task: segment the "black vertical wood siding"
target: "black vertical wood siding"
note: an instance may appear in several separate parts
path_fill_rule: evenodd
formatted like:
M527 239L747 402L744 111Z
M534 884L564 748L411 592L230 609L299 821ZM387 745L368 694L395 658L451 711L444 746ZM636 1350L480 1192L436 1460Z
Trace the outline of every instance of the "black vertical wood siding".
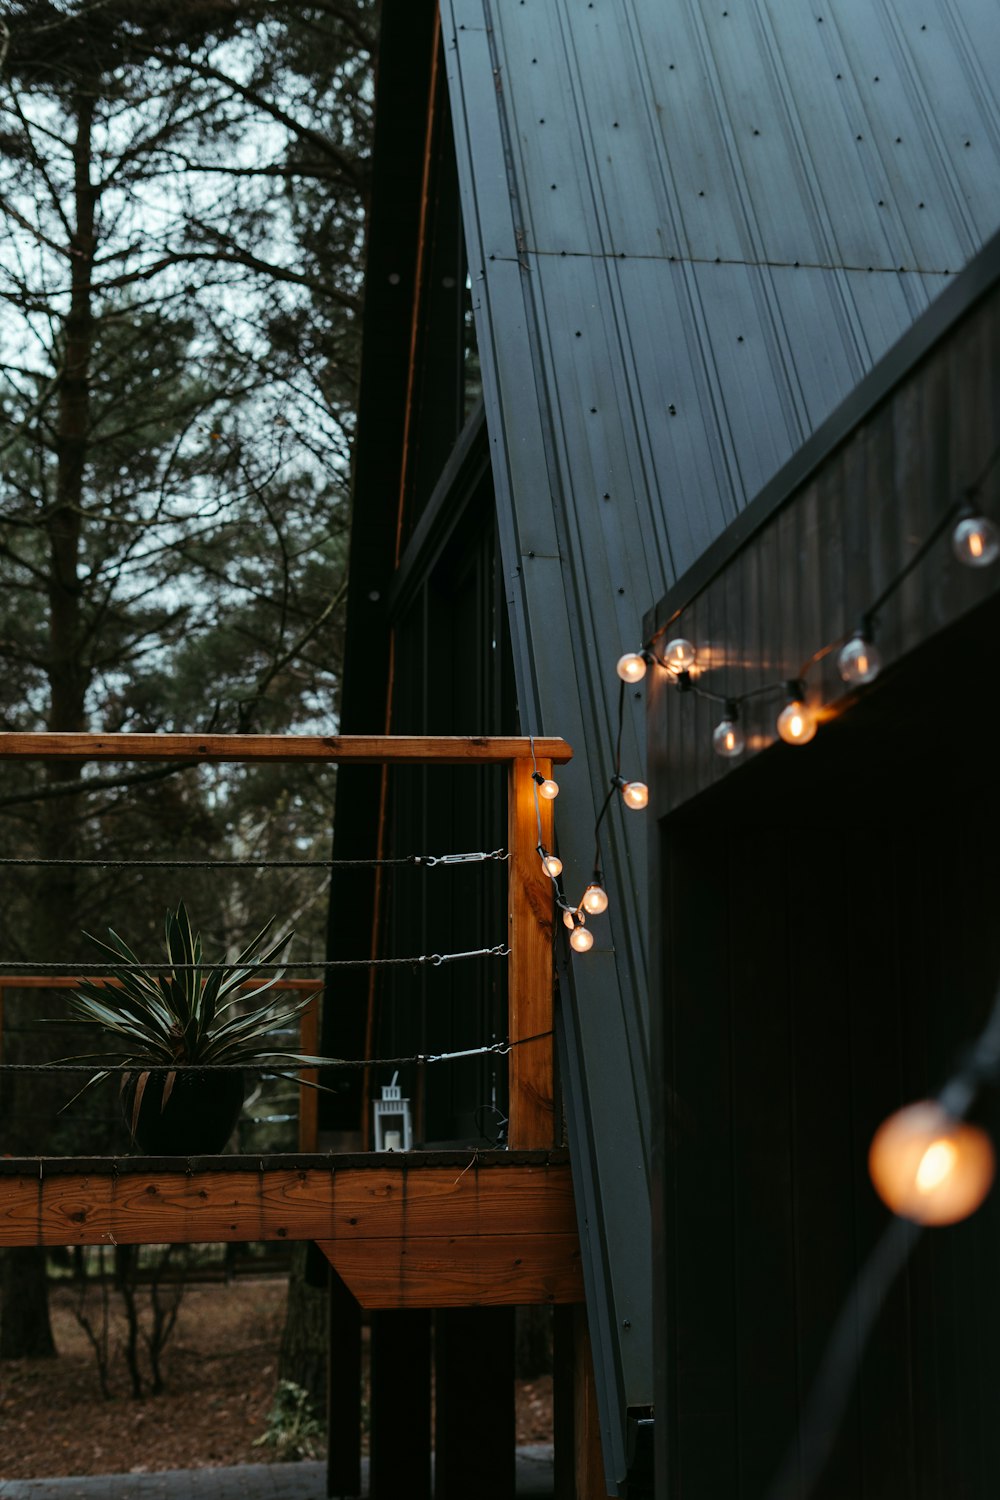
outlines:
M913 765L867 777L863 798L849 779L847 804L836 794L842 778L870 763L867 736L880 737L887 721L879 714L851 744L826 755L824 788L811 799L809 781L773 772L755 778L755 797L665 820L661 826L662 1011L655 1027L659 1086L665 1103L657 1128L657 1221L659 1497L694 1500L763 1495L790 1443L838 1308L887 1218L867 1178L866 1155L875 1128L893 1109L934 1092L985 1018L1000 967L1000 820L995 799L976 800L972 816L961 816L964 793L990 774L990 758L950 754L946 736L934 737ZM881 1316L816 1500L863 1494L886 1500L993 1500L1000 1480L1000 1429L995 1419L1000 1362L1000 1197L995 1193L966 1224L928 1232ZM1000 1111L995 1095L984 1100L975 1115L998 1136ZM952 797L928 797L930 780L947 785Z
M828 659L812 677L827 707L815 741L798 749L775 743L773 720L781 699L755 704L746 716L750 753L735 765L714 757L710 736L720 708L674 690L657 671L650 689L649 753L655 824L651 926L657 939L653 973L655 1326L659 1500L716 1500L764 1495L795 1432L835 1316L888 1217L867 1179L866 1155L875 1128L894 1108L936 1092L986 1017L1000 973L1000 804L991 702L1000 672L1000 568L976 573L957 564L945 535L880 616L885 671L867 690L848 696ZM665 601L657 614L694 642L710 689L735 694L795 672L817 647L847 630L988 459L1000 431L1000 301L995 282L980 280L951 323L921 350L788 493ZM815 1500L862 1495L884 1500L994 1500L1000 1480L1000 1277L1000 1194L963 1225L927 1232L880 1318ZM998 1139L1000 1103L991 1093L975 1112ZM993 474L978 503L1000 515L1000 475Z

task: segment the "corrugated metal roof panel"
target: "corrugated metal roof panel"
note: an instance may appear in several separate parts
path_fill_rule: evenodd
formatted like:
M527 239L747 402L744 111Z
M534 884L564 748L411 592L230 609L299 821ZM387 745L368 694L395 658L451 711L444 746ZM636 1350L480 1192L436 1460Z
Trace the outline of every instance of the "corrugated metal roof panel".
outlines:
M566 735L576 750L558 810L560 846L572 887L590 876L592 814L607 789L617 705L616 656L638 642L643 614L724 530L1000 224L1000 29L993 0L754 0L441 0L442 13L523 725ZM615 809L604 845L614 904L591 957L577 964L566 1017L578 1164L585 1162L591 1314L603 1391L604 1440L621 1475L620 1407L651 1400L648 1322L622 1311L648 1298L647 1209L641 1201L648 1143L644 829ZM625 764L640 765L640 704L633 696L625 740Z

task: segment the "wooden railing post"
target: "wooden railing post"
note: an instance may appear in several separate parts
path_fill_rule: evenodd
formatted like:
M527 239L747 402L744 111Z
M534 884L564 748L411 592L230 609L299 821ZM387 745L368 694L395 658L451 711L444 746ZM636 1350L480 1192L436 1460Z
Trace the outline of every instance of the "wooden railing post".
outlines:
M554 1142L553 1054L553 889L536 850L539 843L538 817L541 813L541 844L551 850L553 824L552 803L540 798L536 807L532 759L522 756L511 761L508 796L509 906L509 1038L514 1045L509 1055L509 1111L508 1144L511 1149L546 1148ZM551 760L538 759L537 768L544 778L551 775Z
M316 1068L301 1068L300 1073L299 1096L299 1151L304 1154L317 1152L318 1147L318 1094L315 1088L308 1085L318 1083L319 1073ZM300 1050L306 1054L317 1055L319 1051L320 1030L319 1021L319 994L316 993L300 1017Z

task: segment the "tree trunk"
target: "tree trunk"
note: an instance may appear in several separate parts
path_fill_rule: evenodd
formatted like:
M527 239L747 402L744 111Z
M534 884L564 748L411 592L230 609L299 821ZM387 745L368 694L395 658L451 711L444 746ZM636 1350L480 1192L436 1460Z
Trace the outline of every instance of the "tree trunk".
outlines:
M0 1280L2 1291L2 1315L0 1319L0 1359L53 1357L57 1353L52 1333L48 1307L45 1252L43 1248L32 1246L8 1249L3 1253Z
M53 731L79 731L85 727L85 699L89 676L81 614L80 562L84 485L90 438L90 370L94 332L92 279L95 250L95 211L100 189L91 181L93 116L98 87L81 88L76 99L77 130L74 144L75 230L71 239L71 296L64 324L64 350L57 395L57 469L55 498L45 520L49 549L47 589L49 610L47 675L49 684L48 728ZM48 1309L44 1252L31 1248L5 1254L2 1282L3 1319L0 1357L13 1358L55 1354ZM35 945L42 961L66 960L66 935L75 931L76 883L72 868L41 871L36 884ZM17 1150L30 1154L44 1152L40 1118L53 1091L44 1075L25 1087L9 1089L7 1109ZM62 800L42 805L39 830L39 854L44 858L73 858L76 852L76 820ZM50 762L45 770L52 781L80 778L81 764ZM25 1037L20 1061L38 1062L39 1037ZM31 1130L25 1128L28 1107L34 1116Z
M314 1412L320 1420L325 1420L327 1369L327 1292L325 1284L320 1288L309 1284L306 1278L306 1264L309 1247L307 1243L296 1243L294 1250L289 1285L285 1324L279 1357L278 1379L292 1381L309 1392Z

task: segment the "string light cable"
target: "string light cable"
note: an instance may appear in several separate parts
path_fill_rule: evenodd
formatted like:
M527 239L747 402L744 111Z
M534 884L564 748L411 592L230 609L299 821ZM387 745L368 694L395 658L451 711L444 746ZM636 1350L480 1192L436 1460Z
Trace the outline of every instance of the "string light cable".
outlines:
M674 628L679 615L662 627L636 651L624 654L616 665L623 686L640 681L651 664L666 670L677 690L722 705L723 714L712 735L713 748L722 758L736 758L743 753L747 742L741 721L743 706L757 697L776 696L783 700L775 725L778 734L788 745L807 745L815 736L819 722L817 706L809 701L808 678L813 668L836 651L839 677L853 689L872 683L883 668L876 640L879 616L890 599L950 529L952 553L962 565L979 570L992 565L1000 556L1000 527L979 509L977 502L983 488L1000 459L1000 443L989 456L975 479L946 507L917 548L860 615L854 628L819 647L801 666L795 678L768 682L739 694L715 692L697 672L697 648L684 637L674 636L658 651L657 644Z
M605 913L610 905L602 871L600 832L602 824L618 792L625 806L635 810L643 808L648 804L648 787L638 780L626 780L621 771L625 694L626 683L634 679L620 673L622 680L619 693L613 775L610 780L610 787L599 810L594 828L595 851L591 878L578 902L574 906L566 897L562 880L563 864L561 859L546 848L543 842L539 794L544 795L544 780L538 771L534 755L534 739L530 737L533 762L536 823L538 834L537 852L545 872L553 883L556 908L562 913L563 924L570 932L569 943L576 953L585 953L593 947L594 937L587 924L587 918Z

